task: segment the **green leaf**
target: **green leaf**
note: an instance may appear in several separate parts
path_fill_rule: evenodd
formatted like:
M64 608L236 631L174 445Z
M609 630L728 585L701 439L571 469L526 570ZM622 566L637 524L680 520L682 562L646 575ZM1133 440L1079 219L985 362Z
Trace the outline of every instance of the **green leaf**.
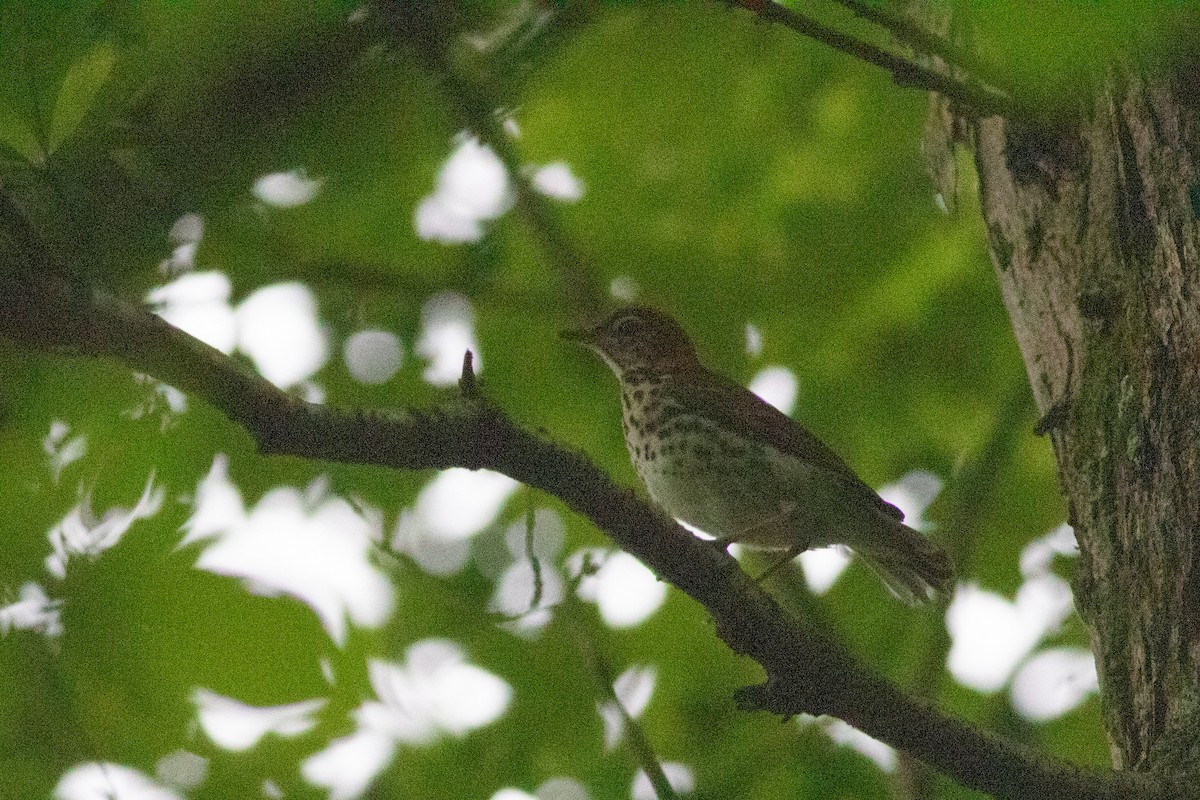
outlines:
M93 106L100 90L108 79L116 59L115 47L106 43L96 45L72 64L59 90L55 103L49 131L48 152L52 153L74 133Z
M26 121L14 109L0 105L0 143L10 148L29 162L36 162L41 160L42 154L35 135Z

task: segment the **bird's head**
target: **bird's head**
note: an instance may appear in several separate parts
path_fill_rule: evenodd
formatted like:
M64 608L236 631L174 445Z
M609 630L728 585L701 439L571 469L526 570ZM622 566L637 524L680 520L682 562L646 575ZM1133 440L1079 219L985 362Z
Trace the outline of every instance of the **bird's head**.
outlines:
M564 332L563 337L592 348L604 359L619 377L636 370L667 374L699 367L699 362L694 348L681 326L672 318L664 313L646 306L633 305L619 309L600 324L590 329Z

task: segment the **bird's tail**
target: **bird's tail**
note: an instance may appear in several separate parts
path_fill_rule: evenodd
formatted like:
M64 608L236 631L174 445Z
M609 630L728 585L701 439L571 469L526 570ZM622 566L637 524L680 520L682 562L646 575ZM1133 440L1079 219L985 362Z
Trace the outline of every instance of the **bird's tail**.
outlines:
M920 533L892 517L881 514L877 517L881 524L873 525L868 535L852 544L852 548L880 577L891 593L910 605L928 601L937 593L947 597L953 593L955 578L953 565L947 553Z

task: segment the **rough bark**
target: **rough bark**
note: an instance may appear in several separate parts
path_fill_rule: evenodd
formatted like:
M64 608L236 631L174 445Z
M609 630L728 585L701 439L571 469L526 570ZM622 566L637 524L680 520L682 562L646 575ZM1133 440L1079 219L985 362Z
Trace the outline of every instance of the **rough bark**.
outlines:
M1196 538L1200 531L1200 283L1197 263L1196 175L1197 117L1183 79L1148 76L1125 64L1099 80L1088 112L1077 123L1047 135L995 116L975 124L972 137L993 264L1043 419L1041 427L1051 438L1081 553L1075 585L1076 606L1089 629L1099 672L1105 720L1116 768L1139 770L1195 767L1200 759L1195 733L1200 705L1200 579Z

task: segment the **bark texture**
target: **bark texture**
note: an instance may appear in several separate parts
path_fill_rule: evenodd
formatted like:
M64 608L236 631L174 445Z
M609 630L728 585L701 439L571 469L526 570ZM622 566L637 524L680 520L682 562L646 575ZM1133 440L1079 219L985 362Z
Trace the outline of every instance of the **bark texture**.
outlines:
M1090 632L1100 678L1104 714L1115 767L1135 770L1188 769L1200 763L1196 726L1200 724L1200 457L1200 274L1198 268L1197 113L1185 79L1175 76L1149 77L1126 64L1099 80L1081 120L1050 135L995 116L976 123L971 134L995 270L1043 420L1040 428L1050 436L1081 553L1075 587L1076 605ZM945 147L945 135L927 140L927 148Z

